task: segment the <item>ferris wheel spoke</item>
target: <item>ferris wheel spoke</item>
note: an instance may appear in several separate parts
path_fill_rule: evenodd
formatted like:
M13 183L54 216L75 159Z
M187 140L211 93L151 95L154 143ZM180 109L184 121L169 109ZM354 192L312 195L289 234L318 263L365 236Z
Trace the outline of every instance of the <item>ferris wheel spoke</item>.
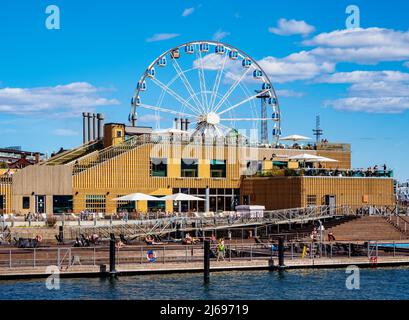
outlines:
M207 91L205 75L204 70L202 54L200 50L201 49L195 51L199 53L200 54L196 54L196 56L198 59L200 63L200 68L198 68L198 72L200 87L201 92L202 104L204 105L205 109L208 113L209 110L208 101L206 90Z
M220 121L262 121L273 120L272 118L220 118Z
M159 107L143 104L139 104L138 107L151 110L156 111L164 112L176 115L182 116L195 118L197 116L186 113L173 110L161 107Z
M252 96L248 97L240 102L226 109L219 113L218 114L219 116L242 105L243 104L248 102L269 91L269 89L266 89Z
M199 109L203 112L205 111L202 105L199 100L198 100L192 87L189 81L180 67L180 66L176 60L177 59L172 59L172 64L179 77L182 81L191 98Z
M223 62L222 67L218 69L217 73L213 87L210 103L210 107L212 107L214 105L218 92L222 76L228 56L226 52L224 55L225 55Z
M240 77L234 83L223 96L215 107L212 108L213 112L217 112L218 111L225 101L232 93L241 82L248 73L250 69L251 68L247 68Z
M197 114L200 114L200 111L195 107L191 105L188 101L183 98L173 90L159 80L155 78L150 79L165 92L166 92L177 100L192 111L193 112Z

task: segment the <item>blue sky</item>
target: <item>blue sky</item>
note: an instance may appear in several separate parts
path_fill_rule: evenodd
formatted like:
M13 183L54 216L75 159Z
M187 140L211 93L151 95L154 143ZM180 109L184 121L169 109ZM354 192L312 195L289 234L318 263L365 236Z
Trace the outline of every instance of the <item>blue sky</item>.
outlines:
M50 153L62 147L73 147L81 143L81 111L102 111L109 122L127 122L129 103L138 79L150 62L164 51L181 43L201 39L217 39L231 44L245 51L262 65L277 90L281 107L283 134L300 134L311 136L316 114L320 114L325 137L330 141L351 143L354 168L386 163L395 169L395 176L403 180L409 179L409 170L405 163L409 153L409 35L407 17L409 6L407 1L268 1L122 1L29 1L3 0L0 5L0 146L15 145ZM360 29L345 31L346 6L354 4L360 7ZM61 30L47 30L45 7L56 4L60 10Z

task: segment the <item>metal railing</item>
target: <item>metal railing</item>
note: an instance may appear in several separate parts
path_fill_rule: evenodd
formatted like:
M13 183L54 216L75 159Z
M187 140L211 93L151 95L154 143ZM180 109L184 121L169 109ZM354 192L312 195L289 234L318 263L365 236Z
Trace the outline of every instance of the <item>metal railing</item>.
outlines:
M336 217L357 216L371 215L376 216L389 216L395 213L396 208L392 207L375 207L371 206L367 207L341 206L310 206L312 207L265 211L262 216L249 214L240 214L236 212L225 216L203 217L193 217L186 214L174 216L169 216L161 218L147 218L139 220L131 220L118 224L113 224L112 220L105 225L97 225L96 221L91 225L81 225L81 221L78 221L78 226L70 226L70 237L74 239L82 234L89 235L95 233L107 238L111 232L116 235L133 236L138 236L143 237L149 234L155 234L162 235L177 231L192 232L196 230L203 231L265 225L276 225L294 223L306 223L323 219Z
M96 266L109 264L109 247L95 247L78 248L72 247L21 249L0 249L0 268L6 268L10 269L44 267L51 265L56 265L62 270L68 270L73 266ZM409 247L402 247L402 243L358 242L315 242L286 241L284 245L284 256L286 260L328 258L344 258L365 257L369 259L373 257L409 257ZM164 245L142 246L125 246L116 250L116 260L117 266L175 263L198 263L203 261L204 250L202 244L198 245ZM226 244L223 257L223 261L247 261L273 259L278 258L278 250L277 243L245 244L233 242ZM217 246L214 242L211 246L211 260L217 260Z

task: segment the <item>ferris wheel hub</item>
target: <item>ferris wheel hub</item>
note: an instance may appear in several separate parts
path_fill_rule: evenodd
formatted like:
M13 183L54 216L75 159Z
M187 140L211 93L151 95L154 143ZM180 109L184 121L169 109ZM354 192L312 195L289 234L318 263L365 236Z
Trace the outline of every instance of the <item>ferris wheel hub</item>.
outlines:
M213 112L210 112L210 113L202 115L199 117L199 121L197 122L205 122L208 124L212 125L216 125L220 123L220 117L217 113Z

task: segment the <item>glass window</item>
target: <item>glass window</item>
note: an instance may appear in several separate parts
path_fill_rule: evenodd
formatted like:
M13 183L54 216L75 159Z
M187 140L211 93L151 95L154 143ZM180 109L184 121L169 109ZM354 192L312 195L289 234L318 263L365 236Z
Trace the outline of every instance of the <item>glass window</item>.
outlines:
M29 209L30 207L30 197L25 196L25 197L22 198L22 208L25 209Z
M226 160L212 160L210 164L210 167L211 177L224 178L226 177Z
M167 159L163 158L151 158L151 176L156 177L167 177Z
M233 201L233 197L226 197L225 200L225 211L232 211L233 209L232 210Z
M151 200L147 201L148 211L154 212L159 211L165 211L166 209L166 201L158 201L154 200L150 201ZM156 197L162 197L165 195L159 195Z
M317 203L317 196L315 195L307 195L307 205L316 205Z
M65 213L72 212L73 208L73 197L70 195L57 195L53 196L53 213L56 214L60 214Z
M4 195L0 195L0 213L3 213L3 211L5 208L5 197Z
M87 211L94 212L100 212L105 213L106 209L106 196L104 195L86 195L85 204L85 208Z
M218 189L217 190L217 194L220 195L224 195L225 194L225 190L220 188Z
M196 159L182 159L181 164L181 177L198 177L198 160Z
M136 201L117 201L117 212L129 212L127 213L134 212L136 209ZM118 198L124 196L122 195L117 195Z
M190 188L189 190L189 194L192 195L197 195L197 189L195 188Z

